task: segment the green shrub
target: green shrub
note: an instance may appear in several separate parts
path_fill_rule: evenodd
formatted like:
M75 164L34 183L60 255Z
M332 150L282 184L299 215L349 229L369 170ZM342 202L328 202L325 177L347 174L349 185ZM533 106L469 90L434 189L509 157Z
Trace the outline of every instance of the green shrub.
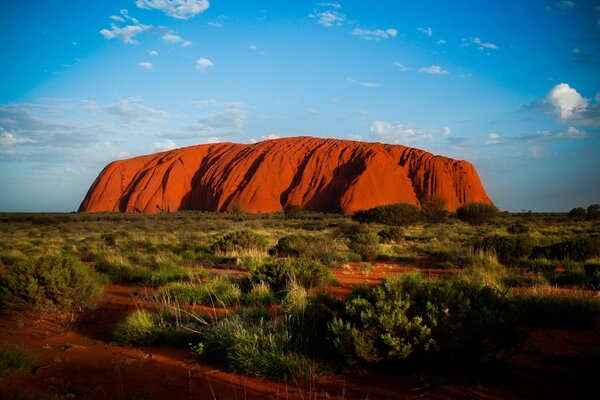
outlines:
M4 377L12 372L19 370L27 370L31 368L32 363L32 359L31 355L27 352L23 350L14 348L8 348L0 347L0 378Z
M168 284L159 291L159 295L161 298L173 300L177 303L182 304L199 304L211 306L228 306L237 303L241 297L241 293L240 288L226 278L216 278L203 283L175 282Z
M397 243L402 241L404 237L404 230L400 227L392 227L381 230L377 233L382 243Z
M577 236L564 241L547 246L537 246L533 248L531 258L543 258L563 260L568 259L579 261L583 261L600 256L600 237Z
M523 224L517 223L509 225L506 229L509 234L519 234L517 235L527 234L530 230L528 226Z
M278 240L278 242L276 246L269 250L270 255L282 257L295 257L306 256L310 252L310 248L314 245L314 239L302 235L294 234L295 235L286 236Z
M80 310L92 307L101 295L104 278L90 267L82 264L76 259L64 256L44 256L39 258L23 260L6 269L6 275L0 281L0 308L19 308L24 306L45 307L55 307Z
M335 346L350 363L360 362L375 363L387 361L411 359L417 361L435 357L437 361L459 362L477 361L483 357L510 350L520 343L523 335L515 328L510 307L496 291L488 287L457 280L430 281L419 274L408 274L395 278L387 279L384 284L371 288L358 288L346 299L344 316L334 318L330 326Z
M100 272L107 274L112 282L118 282L141 283L151 286L159 286L169 282L189 279L189 272L183 265L183 259L179 256L158 254L149 266L135 265L128 259L120 254L108 253L103 254L99 257L97 267Z
M493 205L485 203L478 203L474 202L465 204L456 210L456 214L459 219L468 223L471 225L482 225L490 222L497 217L498 213L498 209Z
M543 258L535 258L531 259L520 259L517 264L522 267L526 268L533 272L552 272L556 269L557 265L557 261L550 260Z
M494 235L483 238L475 244L475 251L491 251L495 252L500 262L505 265L515 265L519 259L528 258L531 254L533 247L533 240L529 237L524 235L506 236Z
M415 205L406 203L396 203L387 205L375 207L367 210L358 211L353 214L352 219L361 223L377 223L389 225L406 226L416 223L420 219L419 207Z
M349 261L350 256L342 251L339 244L329 238L317 238L304 235L294 234L280 238L276 246L269 250L269 254L273 256L284 257L297 257L312 258L329 266L335 266Z
M250 271L249 276L251 282L256 283L264 282L277 292L285 289L292 280L298 284L305 287L313 287L332 282L334 278L330 270L320 262L313 259L305 258L287 258L274 260L273 262L260 265Z
M368 226L362 225L356 225L351 228L349 234L349 241L348 246L351 251L361 256L363 260L374 258L377 254L379 247L379 237L376 233L371 231Z
M241 252L251 250L266 250L268 244L266 238L263 236L250 231L238 231L227 234L213 244L211 248L214 253L218 253L225 254L233 252Z
M433 223L439 223L443 222L447 219L448 215L447 207L448 199L442 195L438 194L434 194L427 197L421 206L421 212L426 222Z

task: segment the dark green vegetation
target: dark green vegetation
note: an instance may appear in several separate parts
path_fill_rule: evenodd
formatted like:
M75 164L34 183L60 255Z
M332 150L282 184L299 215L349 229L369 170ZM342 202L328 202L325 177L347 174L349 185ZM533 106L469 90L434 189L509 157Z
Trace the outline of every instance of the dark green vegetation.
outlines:
M119 343L191 346L201 360L221 364L233 370L257 376L311 379L323 372L410 365L425 369L435 366L473 365L503 358L518 350L529 330L541 327L568 329L589 328L600 322L600 232L593 207L584 210L583 219L569 214L499 213L491 206L475 204L462 207L457 214L446 213L442 199L431 198L421 209L400 203L346 216L310 213L295 207L274 215L251 215L239 210L226 214L191 212L150 215L116 214L0 214L0 305L4 312L21 312L24 308L81 310L93 306L107 281L136 286L139 309L120 321L113 338ZM381 263L414 267L415 272L389 278L377 286L355 287L346 297L326 295L347 268L366 272ZM430 277L417 272L422 266L440 273Z
M21 370L26 370L31 368L32 360L30 355L25 351L20 349L14 348L10 348L0 347L0 379L6 375L14 371Z

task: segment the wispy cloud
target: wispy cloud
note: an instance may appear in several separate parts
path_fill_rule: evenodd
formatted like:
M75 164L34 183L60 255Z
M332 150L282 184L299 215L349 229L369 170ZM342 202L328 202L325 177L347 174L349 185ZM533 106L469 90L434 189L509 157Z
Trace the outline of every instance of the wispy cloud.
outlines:
M151 26L143 24L135 18L131 17L126 9L122 9L121 12L121 17L112 15L110 18L117 22L124 23L129 22L132 24L121 27L114 23L111 23L111 29L104 29L100 30L100 34L105 38L109 40L116 38L127 44L139 44L139 42L134 38L141 33L149 30Z
M153 150L160 151L164 151L171 150L177 148L176 144L173 140L169 139L165 139L165 140L161 142L162 141L155 142L154 147L153 145Z
M471 45L475 46L477 48L481 51L485 50L486 49L498 50L499 48L496 44L488 42L484 42L478 37L471 37L467 38L463 38L461 42L461 46L463 47L467 47Z
M170 31L167 32L161 36L162 40L168 43L173 44L178 44L182 47L187 47L191 45L193 43L190 41L186 40Z
M449 71L445 70L440 66L438 65L430 65L432 66L424 67L420 68L418 71L422 73L438 75L444 75L449 73Z
M379 83L365 82L358 81L350 77L348 77L347 80L349 82L359 85L363 87L370 88L375 88L379 87Z
M209 8L210 5L208 0L136 0L136 6L139 8L151 10L159 10L171 17L178 19L186 20L193 17Z
M431 131L425 130L415 127L405 125L399 123L397 124L376 120L372 122L370 129L370 134L378 140L396 143L408 143L420 141L431 140L433 136Z
M108 114L116 117L126 124L144 124L160 122L167 120L170 116L167 112L155 109L151 107L142 104L139 98L130 98L118 102L106 104L101 107L102 110Z
M232 128L238 130L243 128L246 115L246 111L241 109L228 109L221 112L216 113L201 117L198 120L201 124L211 129L226 128Z
M397 69L401 72L405 72L408 71L408 68L403 64L397 61L396 60L393 64L392 63L393 67Z
M385 30L379 29L371 30L356 28L352 31L352 35L359 37L366 40L372 40L379 41L377 40L387 39L391 37L397 37L397 29L389 28Z
M151 50L149 53L149 55L154 56L159 56L159 53L155 50Z
M330 7L336 9L341 9L342 5L338 2L321 2L317 4L317 5L321 7Z
M206 69L211 67L214 66L214 63L210 60L206 58L202 57L201 57L197 59L196 64L196 69L199 70L206 70Z
M432 28L430 27L419 27L418 26L417 31L427 36L431 37L433 34Z
M325 27L330 27L339 26L343 25L346 20L346 15L343 14L337 11L332 10L320 11L315 10L308 16L311 18L316 19L319 24Z
M139 61L138 66L144 69L151 69L153 68L153 64L150 62L140 62Z

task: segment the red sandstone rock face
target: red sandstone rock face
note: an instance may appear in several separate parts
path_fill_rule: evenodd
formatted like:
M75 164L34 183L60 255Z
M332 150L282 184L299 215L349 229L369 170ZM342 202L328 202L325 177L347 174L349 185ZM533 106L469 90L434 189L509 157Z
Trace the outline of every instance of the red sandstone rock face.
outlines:
M162 211L171 212L182 210L225 211L237 203L245 212L280 212L286 205L298 205L308 210L351 213L358 210L396 202L419 204L430 194L440 194L448 198L448 209L454 210L464 203L475 202L492 203L485 191L474 167L469 163L431 154L424 151L399 145L304 137L296 137L264 141L254 144L219 143L194 146L113 162L106 166L90 188L79 209L83 212L116 211L154 213Z

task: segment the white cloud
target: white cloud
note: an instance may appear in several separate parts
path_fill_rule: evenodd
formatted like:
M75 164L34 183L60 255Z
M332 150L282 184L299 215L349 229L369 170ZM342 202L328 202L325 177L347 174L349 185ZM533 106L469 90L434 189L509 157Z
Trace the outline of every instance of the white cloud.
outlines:
M560 83L552 88L544 101L550 104L553 108L554 113L558 116L560 120L565 121L575 118L587 108L590 100L583 97L573 88L566 83Z
M461 47L466 47L472 44L476 46L478 49L482 51L486 49L498 50L500 48L495 44L487 42L483 42L479 37L470 37L467 39L462 39Z
M387 39L391 37L397 37L397 29L389 28L385 30L380 29L372 30L368 30L359 28L355 28L352 32L352 35L357 36L363 39L368 40L373 40L377 41L383 39Z
M387 142L392 141L398 143L411 142L429 140L433 138L431 132L417 128L400 124L394 124L387 122L377 120L372 122L370 129L371 134L376 138Z
M232 128L238 130L243 127L246 115L246 111L240 109L232 108L220 112L201 117L198 121L204 126L210 129Z
M308 16L311 18L316 19L319 24L325 27L342 26L346 19L346 15L340 13L336 11L330 10L325 11L321 12L314 11Z
M486 144L494 145L495 144L499 144L505 142L505 139L500 135L496 133L490 133L487 135L487 139Z
M418 70L419 72L423 73L441 75L448 74L449 72L438 65L434 65L427 67L423 67Z
M223 24L219 22L208 22L207 24L213 27L219 28L223 27Z
M418 27L417 30L418 31L423 34L430 37L433 35L433 32L431 27Z
M152 56L158 56L159 54L156 50L152 50L148 53Z
M17 144L29 143L33 143L35 142L32 138L17 137L12 133L7 132L2 128L0 128L0 146L7 147L11 147Z
M210 67L214 66L213 62L207 58L201 57L197 59L196 65L196 69L199 70L204 70Z
M139 44L139 42L133 38L141 33L150 29L152 26L145 25L135 18L131 17L126 9L120 10L121 17L113 15L110 18L118 22L125 23L126 20L133 24L121 27L111 22L111 29L104 29L100 30L100 33L104 38L109 40L117 38L127 44Z
M404 65L401 63L397 61L396 60L393 64L393 68L394 67L400 71L400 72L404 72L408 70L408 68Z
M350 77L348 77L347 80L348 81L359 85L363 87L370 88L375 88L379 87L379 84L378 83L368 82L364 82L358 81Z
M113 103L106 104L101 107L103 111L110 115L117 117L125 124L133 124L140 123L144 124L151 123L160 122L169 118L169 113L141 104L138 98L132 98Z
M444 126L443 129L443 135L444 137L448 137L451 136L452 132L450 128L446 126Z
M193 17L209 8L210 5L208 0L136 0L136 6L143 9L158 10L173 18L185 20Z
M163 151L171 150L177 148L177 146L175 142L171 139L167 139L161 142L155 142L155 143L153 147L154 150Z
M173 44L178 44L182 47L187 47L191 45L193 43L190 41L186 40L179 36L171 32L167 32L162 36L162 40L168 43Z
M217 137L208 137L206 141L207 144L213 144L220 143L220 139Z
M253 143L253 144L261 141L270 140L280 139L281 137L275 134L268 134L270 135L262 136L261 136L259 140L252 138L248 141L251 143Z
M308 117L316 117L321 115L319 114L321 114L319 110L312 108L310 108L305 110L305 115Z
M446 44L447 42L445 40L441 39L437 41L436 44L440 45L442 44Z
M574 8L577 5L572 1L561 1L556 4L557 8L564 10L566 10Z
M257 50L258 46L257 48L257 45L253 44L248 47L250 50Z
M139 66L144 69L151 69L153 68L153 64L150 62L139 62L138 65Z
M319 5L317 6L324 7L329 7L337 9L341 9L341 4L338 2L322 2L317 4Z
M574 127L570 126L567 131L567 136L570 137L582 137L586 135L585 131L580 130Z

